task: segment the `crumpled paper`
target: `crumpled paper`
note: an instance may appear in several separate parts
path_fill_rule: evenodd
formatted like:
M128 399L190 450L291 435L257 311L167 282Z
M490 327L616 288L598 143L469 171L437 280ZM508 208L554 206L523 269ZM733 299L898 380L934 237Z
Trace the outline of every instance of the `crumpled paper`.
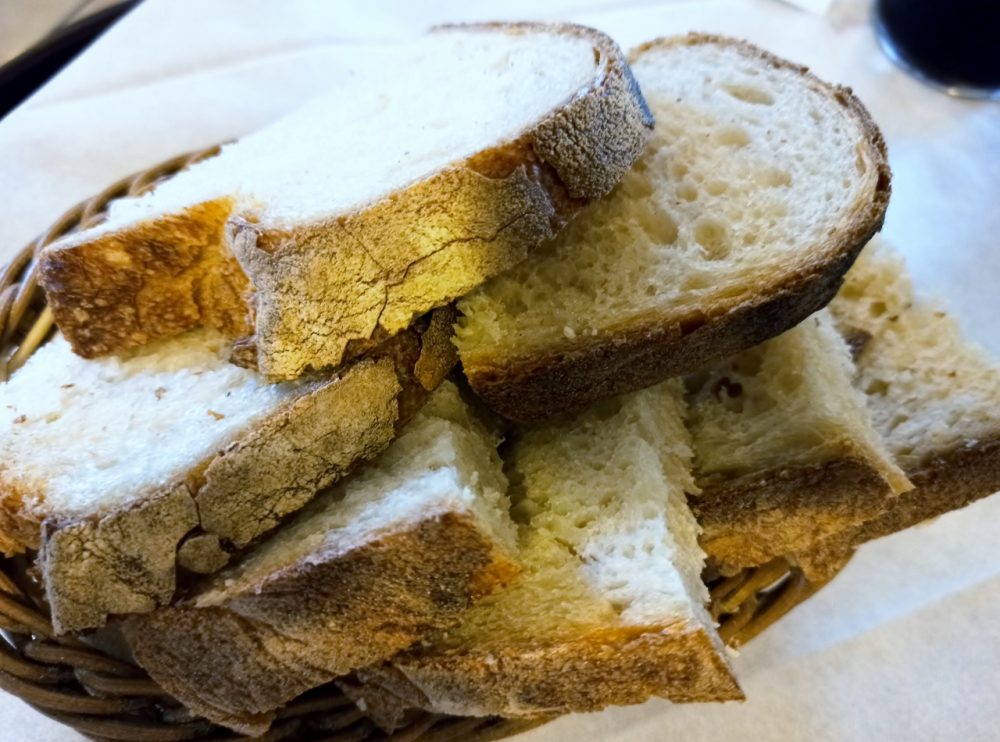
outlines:
M812 68L824 78L852 86L879 122L890 148L894 192L883 235L906 254L918 287L945 300L970 336L1000 357L1000 346L1000 105L950 99L907 77L881 54L870 28L866 1L843 0L821 17L772 0L549 0L515 0L357 3L322 0L148 0L0 125L0 259L5 261L68 208L118 178L184 151L210 146L260 127L316 92L333 88L365 57L365 49L417 34L433 23L501 19L570 20L602 28L628 47L657 36L699 30L741 36ZM1000 732L1000 499L996 496L926 525L865 546L832 584L743 649L735 664L748 699L744 704L682 706L656 701L635 707L567 717L523 735L524 742L546 742L576 738L638 741L675 740L997 740ZM0 727L15 738L58 742L83 738L38 714L13 697L0 694Z

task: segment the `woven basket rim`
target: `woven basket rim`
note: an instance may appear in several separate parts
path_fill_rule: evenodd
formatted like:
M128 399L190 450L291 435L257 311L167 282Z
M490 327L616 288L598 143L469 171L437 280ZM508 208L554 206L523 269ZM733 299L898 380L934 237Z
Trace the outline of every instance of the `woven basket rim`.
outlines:
M93 739L144 742L183 740L247 740L196 716L157 685L140 667L113 657L86 643L81 635L56 636L31 569L30 557L0 558L0 631L6 641L0 641L0 689L20 698L41 713ZM219 151L218 146L182 155L124 178L66 212L0 270L0 382L7 380L54 332L52 316L37 282L37 256L40 250L63 235L98 224L113 200L142 194L162 180ZM331 684L310 691L283 708L272 731L258 740L300 739L361 740L373 737L424 742L458 739L484 742L516 734L544 722L450 717L423 712L415 713L404 727L386 738L352 702ZM726 644L736 647L748 642L830 581L812 582L788 560L782 558L729 577L718 577L709 582L710 613L719 624L719 634Z

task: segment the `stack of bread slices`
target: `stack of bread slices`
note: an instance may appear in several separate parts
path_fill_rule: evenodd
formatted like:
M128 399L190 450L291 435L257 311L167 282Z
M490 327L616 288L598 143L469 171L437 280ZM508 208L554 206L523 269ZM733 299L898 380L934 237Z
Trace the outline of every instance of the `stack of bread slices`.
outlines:
M743 698L707 603L704 574L729 575L782 557L820 581L834 574L859 546L1000 489L1000 370L938 308L915 297L899 255L873 241L891 194L882 135L854 94L743 41L698 34L652 41L626 55L600 31L571 25L489 24L438 28L356 78L134 199L115 201L105 222L51 244L40 255L41 281L60 330L0 390L0 551L36 561L57 633L116 630L153 679L197 714L244 734L264 734L284 704L313 687L336 681L389 730L410 707L456 715L534 718L661 698L692 702Z

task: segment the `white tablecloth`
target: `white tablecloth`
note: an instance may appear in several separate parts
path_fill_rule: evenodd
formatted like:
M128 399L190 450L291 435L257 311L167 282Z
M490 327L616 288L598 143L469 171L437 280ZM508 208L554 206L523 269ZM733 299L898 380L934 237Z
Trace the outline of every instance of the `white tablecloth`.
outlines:
M854 86L881 126L889 144L894 193L883 234L906 253L919 287L946 299L970 335L1000 356L1000 242L1000 105L951 100L907 78L881 55L872 36L863 0L841 1L824 18L769 0L550 0L337 2L321 0L148 0L22 107L0 123L0 259L5 260L67 208L117 178L176 154L238 136L262 125L317 90L337 85L333 71L350 64L356 45L413 35L435 22L498 19L565 19L600 27L628 47L652 37L695 29L742 36L813 68L822 77ZM748 698L744 704L679 706L663 702L562 719L522 737L528 742L576 739L641 740L1000 740L1000 496L912 530L866 546L834 583L747 647L735 664ZM54 741L80 739L9 696L0 695L0 739Z

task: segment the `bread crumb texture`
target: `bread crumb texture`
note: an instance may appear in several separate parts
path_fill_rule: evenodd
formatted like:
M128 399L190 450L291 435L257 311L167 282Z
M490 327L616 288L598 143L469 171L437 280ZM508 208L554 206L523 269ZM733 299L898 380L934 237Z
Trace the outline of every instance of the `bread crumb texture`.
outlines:
M632 64L657 123L647 150L610 197L591 205L558 237L520 266L487 284L463 301L459 339L463 358L477 359L483 353L509 353L560 344L565 337L614 331L618 325L653 314L676 312L691 304L709 305L721 300L735 305L810 257L802 247L823 244L869 186L864 176L873 167L859 145L860 127L824 89L803 83L799 70L765 65L742 50L723 45L655 47Z

